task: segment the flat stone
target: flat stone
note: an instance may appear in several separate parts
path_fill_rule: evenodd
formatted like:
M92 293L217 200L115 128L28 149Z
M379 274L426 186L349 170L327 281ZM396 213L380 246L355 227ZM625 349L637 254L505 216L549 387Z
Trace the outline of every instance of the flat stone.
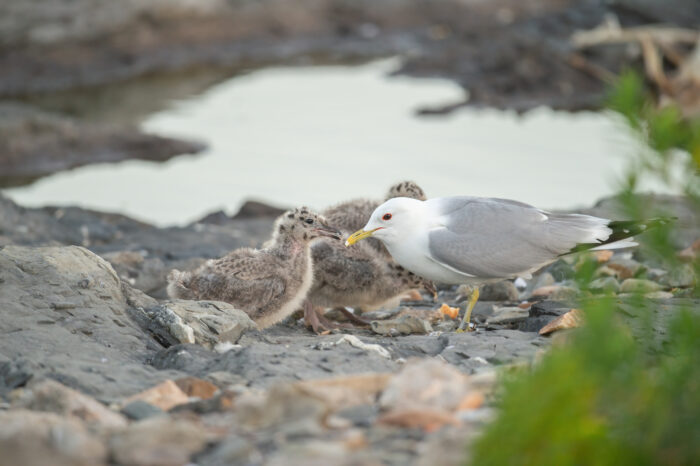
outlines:
M111 456L117 463L138 466L157 466L182 465L190 463L190 458L205 447L211 436L199 424L183 419L173 419L165 416L151 417L131 424L126 430L115 434L110 438L109 444Z
M140 420L155 416L163 415L167 414L161 408L142 400L136 400L127 404L122 408L121 412L130 419L135 420Z
M486 323L492 325L502 325L520 322L526 320L529 316L529 310L516 307L503 307L495 309L494 314L487 319Z
M166 411L177 405L187 403L189 400L188 396L180 389L176 383L171 380L167 380L156 386L132 396L125 400L125 405L135 401L140 400L151 404L165 411Z
M382 393L379 399L379 405L383 410L393 412L407 411L419 409L441 410L445 412L451 412L455 411L466 394L473 390L468 377L452 366L442 361L435 359L410 360L397 375L390 379L386 388Z
M65 417L54 413L30 411L21 409L0 412L0 462L4 465L41 465L48 464L62 466L89 466L106 464L107 452L101 441L91 435L76 417Z
M216 393L220 389L211 382L194 377L187 377L175 380L175 384L189 397L193 397L205 400L212 398Z
M432 327L429 321L425 320L413 315L404 314L395 319L385 320L375 320L370 323L370 327L373 332L383 335L398 335L421 334L426 334L433 331Z
M599 278L594 280L589 284L589 288L592 292L605 293L610 293L615 294L620 291L620 285L617 280L613 277L606 277L604 278Z
M571 286L559 285L549 296L550 299L556 301L571 301L576 299L580 294L579 290Z
M635 260L622 257L614 256L607 264L608 267L618 272L618 277L622 280L634 277L646 269L644 266Z
M689 264L682 264L682 265L669 271L668 273L661 276L658 280L659 283L665 286L675 288L685 288L694 286L698 279L696 275L693 265Z
M219 343L237 343L244 332L257 329L256 325L244 311L237 309L228 303L212 301L171 300L147 311L155 315L172 313L182 320L173 323L174 331L187 336L178 339L183 343L196 343L211 349ZM178 330L185 325L189 330Z
M9 361L0 362L0 392L21 386L32 378L41 378L47 376L83 393L103 401L116 401L168 378L142 363L162 347L131 318L125 290L129 287L122 282L108 262L84 248L75 246L38 248L15 246L7 246L0 250L0 269L4 281L0 289L0 351ZM74 304L69 308L50 304L67 302Z
M674 296L671 292L663 291L653 291L644 294L644 297L648 299L659 299L664 300L673 298Z
M90 426L108 429L118 429L127 426L126 419L118 413L111 410L95 400L81 393L67 387L55 381L48 379L31 384L27 389L22 391L21 396L13 401L13 407L41 411L51 412L62 415L74 417L83 421Z
M620 290L621 293L645 293L662 290L663 288L662 286L652 281L643 279L638 279L628 278L621 283Z

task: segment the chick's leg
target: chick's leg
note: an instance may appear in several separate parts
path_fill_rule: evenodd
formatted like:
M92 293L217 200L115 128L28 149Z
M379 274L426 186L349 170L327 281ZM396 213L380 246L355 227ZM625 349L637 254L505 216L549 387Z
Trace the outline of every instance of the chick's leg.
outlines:
M330 321L322 314L314 308L310 300L306 299L304 302L304 318L306 325L311 327L316 334L321 333L321 332L338 328L340 326Z

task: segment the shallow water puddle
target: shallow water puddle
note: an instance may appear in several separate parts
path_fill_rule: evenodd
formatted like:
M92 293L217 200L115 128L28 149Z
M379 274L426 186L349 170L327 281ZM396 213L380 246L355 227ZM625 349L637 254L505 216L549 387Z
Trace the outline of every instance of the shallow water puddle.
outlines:
M462 100L463 90L450 81L386 76L399 65L396 60L384 60L360 66L279 67L266 69L230 79L197 96L173 103L167 110L154 114L142 124L147 131L207 141L211 148L200 156L181 156L164 163L130 161L112 165L92 165L44 178L32 185L5 191L18 202L28 206L73 204L102 210L116 211L161 225L186 223L219 208L233 213L244 199L253 198L281 205L307 205L320 208L341 200L363 196L380 198L390 184L407 178L417 181L431 197L464 194L514 198L545 208L566 208L591 204L602 196L612 193L616 178L621 174L628 153L638 147L623 125L611 115L596 113L571 114L542 109L518 117L515 113L491 110L463 109L445 117L419 117L414 114L419 107Z

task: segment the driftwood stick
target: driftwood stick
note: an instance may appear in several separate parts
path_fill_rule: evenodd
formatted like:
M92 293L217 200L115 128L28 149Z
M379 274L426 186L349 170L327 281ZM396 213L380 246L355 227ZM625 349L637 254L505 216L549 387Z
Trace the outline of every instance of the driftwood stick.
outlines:
M692 29L680 28L665 26L644 26L628 28L620 28L616 26L603 25L591 30L585 31L577 31L572 35L571 40L574 47L581 49L603 44L621 43L630 42L640 42L650 37L652 41L667 44L682 43L693 44L697 42L700 37L700 31Z

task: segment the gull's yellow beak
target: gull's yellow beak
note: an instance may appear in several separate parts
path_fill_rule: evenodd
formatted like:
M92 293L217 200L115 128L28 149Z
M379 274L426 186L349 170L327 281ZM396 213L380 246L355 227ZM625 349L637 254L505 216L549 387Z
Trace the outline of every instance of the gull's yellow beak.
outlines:
M382 227L367 231L362 229L357 231L348 237L346 241L345 240L345 245L348 246L352 245L359 241L372 235L376 231Z

